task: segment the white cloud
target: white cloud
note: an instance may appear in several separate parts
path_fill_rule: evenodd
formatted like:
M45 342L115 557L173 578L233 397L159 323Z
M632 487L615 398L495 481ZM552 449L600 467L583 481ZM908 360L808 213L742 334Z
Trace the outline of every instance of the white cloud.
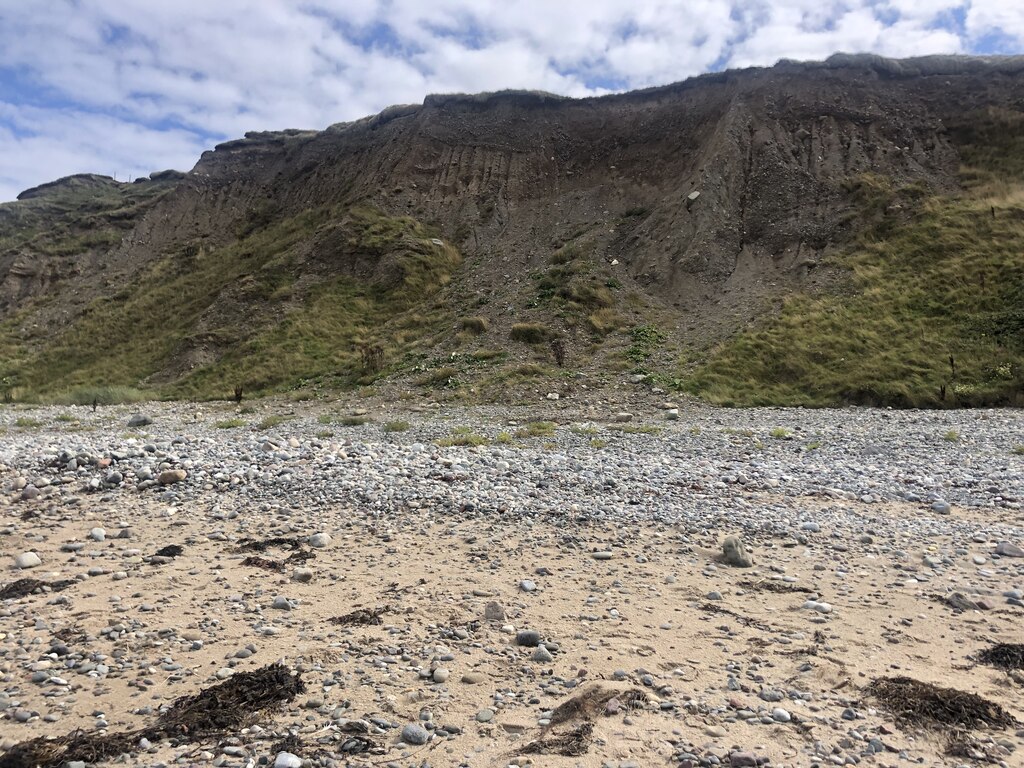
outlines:
M394 103L419 103L426 93L531 88L578 96L676 81L717 66L770 65L780 58L821 59L837 51L871 51L893 56L962 51L997 33L1024 46L1024 4L1009 0L633 0L311 0L174 0L37 0L4 3L0 11L0 201L24 187L83 170L127 175L168 166L190 168L203 147L245 132L289 127L316 128L370 114ZM963 29L950 23L959 11Z
M1000 34L1016 42L1017 46L1024 46L1024 4L1015 0L972 0L967 15L966 26L969 37L976 39L993 34Z

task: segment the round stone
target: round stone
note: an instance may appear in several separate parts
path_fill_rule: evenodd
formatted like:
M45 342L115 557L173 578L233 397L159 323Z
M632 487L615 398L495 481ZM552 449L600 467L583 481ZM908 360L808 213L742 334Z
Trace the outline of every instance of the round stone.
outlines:
M332 540L330 535L326 533L317 533L309 537L308 542L311 547L318 548L325 548L330 544Z
M425 745L429 739L430 735L428 731L418 724L413 723L405 726L402 731L401 735L402 741L408 744L417 745Z
M541 637L539 632L535 630L521 630L516 633L516 644L520 646L529 647L537 647L540 643Z
M30 551L21 554L15 557L15 565L20 569L27 569L39 566L43 563L42 562L39 556L34 552Z

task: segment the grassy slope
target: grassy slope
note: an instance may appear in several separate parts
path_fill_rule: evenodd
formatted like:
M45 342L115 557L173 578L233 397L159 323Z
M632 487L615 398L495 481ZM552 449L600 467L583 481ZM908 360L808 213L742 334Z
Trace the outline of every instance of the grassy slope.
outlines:
M917 189L895 190L876 179L865 179L856 192L865 215L872 219L855 245L837 261L851 271L856 290L851 295L814 298L798 295L789 299L778 316L722 345L684 384L687 390L722 405L835 405L849 402L907 407L930 407L1008 404L1024 405L1024 119L1017 115L989 115L953 131L965 161L973 164L964 171L965 190L959 195L923 199Z
M0 205L0 251L17 250L53 256L74 256L86 250L117 245L125 233L130 230L141 213L167 191L168 185L150 181L142 184L82 183L71 180L63 187L51 190L42 196L11 204Z
M204 312L215 306L226 289L239 290L249 309L222 315L199 342L207 341L231 350L213 365L196 369L170 384L149 388L153 395L219 398L241 383L249 393L286 388L308 378L332 373L348 381L362 374L358 343L381 344L385 364L417 335L402 332L402 326L429 327L431 318L407 312L438 290L460 262L459 254L447 244L435 245L428 231L410 218L390 218L369 207L346 211L319 209L302 213L245 236L233 244L210 252L189 247L159 260L134 287L93 303L84 316L38 355L11 362L24 396L57 397L80 388L134 386L166 368L187 347ZM339 260L358 252L389 259L394 276L385 285L341 276L326 279L297 297L291 289L298 275L297 251L316 237L320 228L343 221L348 236ZM272 317L280 315L283 319L252 332L251 306ZM14 338L12 320L0 332Z

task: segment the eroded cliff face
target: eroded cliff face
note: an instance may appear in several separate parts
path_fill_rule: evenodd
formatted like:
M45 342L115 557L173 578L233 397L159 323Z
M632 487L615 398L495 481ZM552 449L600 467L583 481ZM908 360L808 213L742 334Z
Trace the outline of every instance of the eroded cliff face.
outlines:
M77 233L76 211L89 210L89 188L77 188L69 199L66 184L55 184L0 210L0 312L6 315L35 306L44 294L50 306L34 309L34 322L55 332L94 299L129 286L157 261L225 248L247 235L313 209L331 212L306 247L294 249L297 269L359 271L354 262L367 257L330 240L349 207L358 203L432 225L467 258L457 278L462 294L489 296L514 308L523 276L547 264L554 249L576 242L594 264L614 264L637 291L682 315L681 327L729 329L750 322L769 300L817 278L820 259L851 238L851 187L868 174L931 192L955 189L960 159L949 130L982 109L1024 110L1024 60L936 57L899 62L871 57L836 57L824 64L781 63L775 67L708 75L670 86L602 98L573 100L532 92L428 97L422 106L394 107L374 117L316 132L253 133L205 153L191 172L133 185L93 184L102 208L104 238L77 246L23 238L25 211L34 205L33 227L58 214L42 208L50 200L69 231ZM225 297L238 302L239 286L227 286Z

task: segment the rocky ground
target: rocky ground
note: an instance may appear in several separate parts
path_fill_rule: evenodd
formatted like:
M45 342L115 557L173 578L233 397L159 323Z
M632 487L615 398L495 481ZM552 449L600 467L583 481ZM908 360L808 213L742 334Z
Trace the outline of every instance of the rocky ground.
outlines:
M1021 764L1024 639L1024 414L1013 411L936 412L681 409L674 421L658 410L627 417L548 401L537 408L436 409L400 400L369 403L154 404L91 408L0 408L0 589L0 766L76 764L125 754L130 765L617 766L745 766ZM270 679L260 703L245 685ZM45 751L27 740L55 737Z

